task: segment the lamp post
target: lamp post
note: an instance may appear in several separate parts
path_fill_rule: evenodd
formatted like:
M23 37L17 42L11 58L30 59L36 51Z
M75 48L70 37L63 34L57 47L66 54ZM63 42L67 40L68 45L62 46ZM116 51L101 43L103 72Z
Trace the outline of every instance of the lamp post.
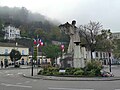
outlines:
M111 72L112 71L111 68L111 51L110 53L111 49L109 48L108 56L109 58L109 71ZM107 37L107 38L109 41L109 43L111 43L110 38L110 32L108 32Z
M31 66L32 64L31 72L31 76L33 76L33 58L34 46L32 49L32 55Z
M111 58L111 53L109 51L109 70L111 73L111 61L110 56Z

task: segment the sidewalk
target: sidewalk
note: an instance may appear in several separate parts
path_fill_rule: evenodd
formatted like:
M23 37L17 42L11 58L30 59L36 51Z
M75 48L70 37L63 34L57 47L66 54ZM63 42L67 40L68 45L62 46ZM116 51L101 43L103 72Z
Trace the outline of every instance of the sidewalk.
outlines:
M28 69L32 67L28 65L29 66L25 65L20 65L20 67L18 68L14 68L14 65L10 66L9 66L5 68L3 67L4 68L0 68L0 70L4 70L11 69Z
M27 78L36 79L49 80L62 81L111 81L120 80L120 77L62 77L54 76L50 76L36 75L32 76L23 74L22 76Z

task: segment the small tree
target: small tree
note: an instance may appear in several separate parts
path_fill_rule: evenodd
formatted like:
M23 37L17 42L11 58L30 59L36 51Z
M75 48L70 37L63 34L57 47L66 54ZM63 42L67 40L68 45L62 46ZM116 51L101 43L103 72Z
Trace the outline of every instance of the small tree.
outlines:
M83 37L84 40L82 41L86 40L85 41L88 49L89 48L91 52L91 61L93 59L92 52L96 51L95 50L96 45L97 41L97 39L96 41L97 36L101 30L102 26L99 22L93 22L89 21L91 22L86 25L82 25L79 27L80 31L80 36Z
M110 29L106 30L102 30L101 33L101 34L98 35L96 40L98 41L96 48L96 50L100 51L104 51L107 52L112 51L110 50L114 48L114 44L111 31L110 30Z
M118 60L120 60L120 39L114 39L115 45L114 50L113 48L114 58L116 58Z
M52 65L55 61L54 62L55 58L57 58L60 54L61 53L60 46L54 45L47 45L43 47L42 50L46 55L48 57L52 59L51 63L52 61Z
M10 53L11 62L12 61L14 61L14 66L15 64L15 62L19 60L20 58L21 60L21 54L18 50L14 49L12 49Z

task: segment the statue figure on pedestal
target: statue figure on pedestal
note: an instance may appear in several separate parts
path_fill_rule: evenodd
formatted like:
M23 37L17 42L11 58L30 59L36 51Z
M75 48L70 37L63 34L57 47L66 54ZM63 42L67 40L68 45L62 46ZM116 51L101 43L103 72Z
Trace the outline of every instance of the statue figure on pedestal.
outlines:
M74 42L80 42L79 31L78 33L78 28L75 26L76 22L74 19L70 25L68 22L64 24L62 24L59 26L61 30L62 30L66 33L64 34L68 34L70 38L69 46L68 49L67 53L73 53L74 49L74 45L75 47Z
M83 54L82 50L80 46L80 40L79 31L77 27L75 26L76 22L74 19L70 25L68 22L59 26L60 29L66 33L64 34L68 34L70 38L69 46L68 47L67 54L73 55L72 56L72 60L73 58L71 66L77 68L81 68L82 66L82 69L85 65L84 61ZM68 60L69 62L69 59Z

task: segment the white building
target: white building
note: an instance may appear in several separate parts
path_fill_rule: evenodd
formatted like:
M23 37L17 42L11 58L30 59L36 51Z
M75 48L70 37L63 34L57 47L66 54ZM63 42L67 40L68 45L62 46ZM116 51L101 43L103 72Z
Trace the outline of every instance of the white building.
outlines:
M8 26L6 27L2 30L6 32L5 33L4 39L15 40L15 38L21 38L20 35L20 30L17 28L10 26Z
M96 51L92 53L93 59L98 60L99 60L105 65L109 64L109 58L111 60L111 63L115 62L113 61L114 59L112 52L110 54L112 55L109 57L109 53L108 52ZM91 60L91 52L89 51L87 51L86 58L87 60Z
M113 40L114 39L120 39L120 32L115 32L117 33L112 33Z
M98 51L94 51L92 54L94 60L98 60L104 65L109 65L109 61L111 61L111 64L114 63L114 58L112 52L110 53L111 55L109 58L109 53L107 52ZM81 57L84 61L85 63L90 61L91 59L91 52L89 50L85 50L85 48L80 49L82 50L81 53L82 51L81 56L83 57ZM65 62L60 62L61 57L59 57L58 59L57 57L56 64L58 64L60 67L62 65L63 67L62 63L68 62L66 63L70 65L70 67L73 67L73 60L74 59L70 58L65 59L67 57L63 57L65 60L62 60ZM79 62L78 62L76 63L81 63ZM69 57L71 57L70 55Z
M8 61L9 62L11 62L9 54L10 53L12 49L18 49L16 50L20 51L21 55L23 56L20 58L26 60L24 61L28 60L29 56L29 48L25 47L21 45L17 45L17 47L15 43L1 43L0 41L0 61L3 61L3 63L6 58Z

